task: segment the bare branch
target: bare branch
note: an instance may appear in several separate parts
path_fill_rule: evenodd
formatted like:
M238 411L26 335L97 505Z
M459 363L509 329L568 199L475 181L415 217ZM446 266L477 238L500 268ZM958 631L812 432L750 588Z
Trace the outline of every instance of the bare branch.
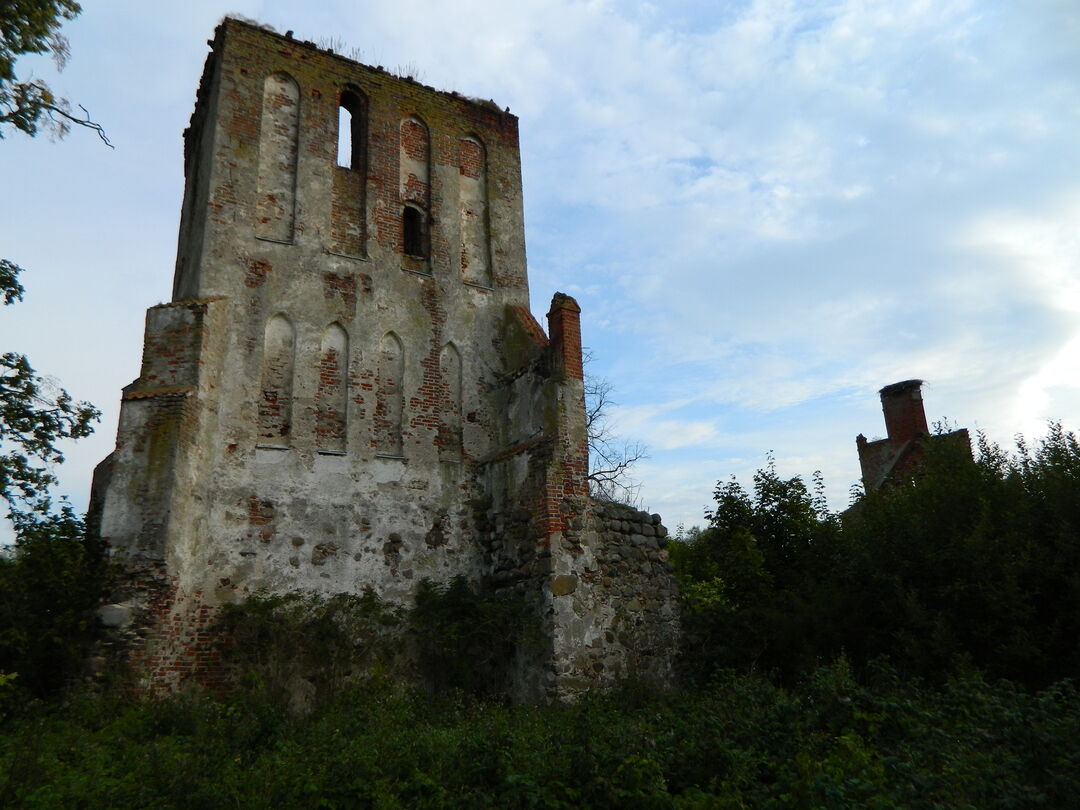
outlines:
M56 121L54 115L60 115L69 122L95 131L103 142L110 148L115 148L106 134L102 125L91 120L88 110L82 104L78 105L84 114L82 118L75 116L54 104L44 106L52 120ZM66 131L67 124L63 122L56 122L61 131Z
M588 478L590 490L594 497L626 503L636 503L641 484L632 477L632 470L638 462L648 457L647 448L639 442L630 442L619 439L614 433L608 421L609 409L617 404L612 398L613 386L607 379L590 374L586 371L584 383L586 432L589 451L589 471ZM592 352L586 348L583 352L583 362L587 369L593 358Z

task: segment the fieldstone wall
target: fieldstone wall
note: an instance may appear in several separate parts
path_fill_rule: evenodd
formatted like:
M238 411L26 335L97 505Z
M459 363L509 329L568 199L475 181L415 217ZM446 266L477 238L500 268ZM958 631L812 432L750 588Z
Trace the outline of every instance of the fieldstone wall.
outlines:
M623 505L589 499L587 507L559 540L560 551L553 554L553 569L549 584L553 613L554 663L560 698L628 679L655 685L670 684L679 634L677 587L666 549L668 533L657 514L651 515Z

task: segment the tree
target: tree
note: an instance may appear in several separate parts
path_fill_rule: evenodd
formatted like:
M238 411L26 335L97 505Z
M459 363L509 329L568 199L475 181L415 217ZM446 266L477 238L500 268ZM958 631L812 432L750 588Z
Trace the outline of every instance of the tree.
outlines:
M51 506L48 490L57 481L50 467L63 461L63 456L57 445L58 440L80 438L89 435L101 413L87 402L74 402L68 393L38 376L24 355L8 351L0 356L0 496L8 505L9 515L18 529L35 521L36 517L47 513Z
M864 494L842 517L828 512L819 484L778 476L772 461L755 475L751 493L734 481L718 484L708 527L668 545L683 595L683 623L687 671L705 678L726 667L765 669L793 681L819 661L843 654L860 669L878 658L889 658L904 675L934 678L973 668L1037 688L1080 672L1080 468L1080 438L1053 422L1046 437L1031 447L1020 438L1015 454L1006 452L981 436L975 461L964 444L932 441L917 472L885 489Z
M111 584L102 541L86 536L84 523L67 505L54 514L42 516L31 525L22 523L14 553L0 556L0 683L5 673L17 673L14 687L23 692L42 697L56 692L85 672L88 653L100 635L100 625L94 613Z
M0 355L0 497L7 505L17 538L14 553L0 556L0 685L20 689L39 696L51 693L76 677L85 667L86 655L101 629L93 611L109 586L102 542L87 536L84 522L65 504L53 513L48 489L57 481L50 467L63 461L59 440L88 436L100 413L86 402L75 402L62 388L36 374L25 355L7 351ZM23 54L51 52L59 70L69 54L66 40L57 32L63 20L74 18L82 9L71 0L0 0L0 139L8 125L33 137L42 125L61 138L72 123L92 129L111 147L100 125L91 121L84 107L82 118L72 114L67 100L56 97L41 80L16 78L15 59ZM22 299L25 291L18 278L23 269L7 259L0 259L0 300L8 306Z
M29 526L51 509L47 490L56 480L49 467L64 460L56 445L59 440L87 436L100 413L88 403L76 402L62 389L37 375L24 355L8 351L0 356L0 499L4 499L17 529ZM54 95L46 83L35 79L20 80L16 75L15 60L25 53L51 53L59 69L63 67L68 54L67 42L58 30L63 21L74 18L82 9L74 0L0 0L0 138L8 125L34 137L42 124L62 138L71 122L94 130L111 147L99 124L71 115L69 102ZM6 306L22 299L25 290L17 279L23 268L6 259L0 259L0 297Z
M79 104L83 116L74 114L69 101L56 95L44 81L32 78L20 79L16 72L15 64L18 57L30 53L50 53L58 70L63 70L69 55L68 41L58 31L63 22L75 18L81 11L81 6L73 0L0 0L0 138L4 137L5 128L10 126L33 137L43 125L57 137L63 137L73 124L94 130L107 145L112 146L101 125L92 121L86 108Z
M586 372L584 382L586 421L586 431L589 453L589 471L588 478L590 491L594 496L602 499L630 503L636 501L640 483L633 479L631 471L638 462L648 457L646 447L639 442L624 441L615 435L608 419L610 408L616 404L611 397L613 387L609 380ZM586 367L593 361L592 351L584 350L583 361Z

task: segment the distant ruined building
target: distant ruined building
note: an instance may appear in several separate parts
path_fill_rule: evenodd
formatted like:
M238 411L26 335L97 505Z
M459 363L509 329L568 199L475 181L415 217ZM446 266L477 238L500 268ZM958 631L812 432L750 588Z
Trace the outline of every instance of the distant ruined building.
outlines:
M921 392L923 380L913 379L884 386L880 394L888 438L870 441L860 433L856 439L864 489L869 492L884 488L901 476L915 471L923 460L929 443L949 443L960 448L970 456L970 437L966 428L947 433L931 434L928 427Z
M422 578L444 583L461 574L484 589L517 588L535 601L544 636L541 652L521 658L513 682L519 700L567 696L629 676L659 680L668 677L677 637L676 597L660 518L589 498L579 306L569 295L554 295L544 331L529 312L517 118L490 103L445 93L234 19L225 19L215 33L185 140L185 186L172 300L148 310L140 376L124 389L116 449L96 470L92 511L99 532L127 573L127 598L109 613L110 622L140 631L130 659L151 689L170 689L189 676L208 683L222 677L210 630L219 607L256 592L303 589L327 595L373 588L382 598L406 605Z

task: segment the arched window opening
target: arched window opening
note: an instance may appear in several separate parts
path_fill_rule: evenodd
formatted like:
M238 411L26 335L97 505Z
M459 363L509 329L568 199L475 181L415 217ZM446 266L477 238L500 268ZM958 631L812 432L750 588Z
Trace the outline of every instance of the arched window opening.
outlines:
M354 257L366 257L367 220L368 120L368 104L366 96L357 88L349 86L342 89L339 98L336 167L332 173L331 215L330 222L331 252Z
M403 250L406 255L419 258L426 258L424 213L416 207L407 204L403 209Z
M440 461L460 461L462 456L462 363L460 354L452 343L447 343L440 352L440 364L439 429L437 442Z
M430 252L430 222L428 214L431 210L430 140L427 126L416 115L410 115L401 121L399 133L399 171L402 212L401 248L403 255L403 269L426 273L430 272L427 262Z
M339 108L337 165L356 171L364 172L366 137L366 100L358 91L347 89L341 93Z
M353 168L352 126L353 116L351 112L343 103L339 108L338 136L337 165L346 168Z

